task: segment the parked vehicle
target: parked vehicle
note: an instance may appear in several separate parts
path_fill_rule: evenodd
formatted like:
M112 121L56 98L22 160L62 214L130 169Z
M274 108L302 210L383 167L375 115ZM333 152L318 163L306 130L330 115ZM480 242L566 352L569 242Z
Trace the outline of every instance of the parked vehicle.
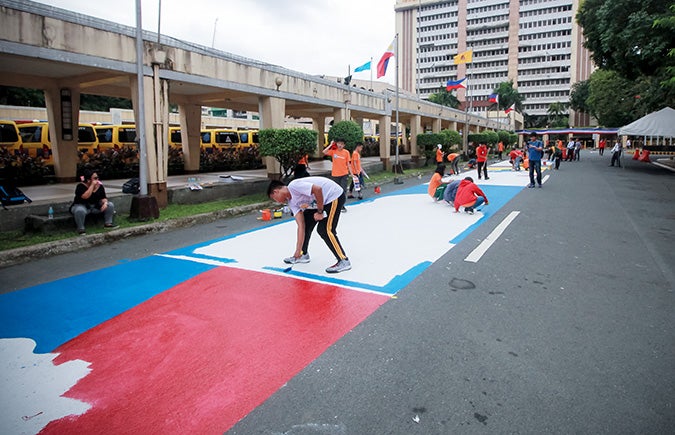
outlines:
M15 153L25 153L32 157L41 157L46 165L53 165L53 159L51 142L49 124L46 122L32 122L17 125L22 144L15 148ZM94 127L90 124L84 123L80 123L78 129L78 149L83 152L92 153L99 146Z
M98 125L94 126L96 134L101 150L112 149L119 149L124 147L128 147L137 150L138 146L136 139L136 129L135 125L120 124L118 125Z
M217 150L220 151L225 151L236 150L240 143L239 136L236 130L228 129L206 129L201 131L201 145L207 153L212 153Z
M14 149L18 149L22 142L19 133L17 126L15 122L11 120L0 120L0 146L4 149L10 150L13 152Z
M259 144L259 139L258 130L241 130L238 131L240 143L240 147L244 148L245 147L257 147Z

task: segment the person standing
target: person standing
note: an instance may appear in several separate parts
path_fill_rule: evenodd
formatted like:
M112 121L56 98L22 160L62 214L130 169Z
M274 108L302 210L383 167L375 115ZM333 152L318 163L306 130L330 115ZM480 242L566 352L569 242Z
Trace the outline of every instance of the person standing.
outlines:
M286 264L306 263L310 262L308 247L313 229L317 226L317 231L337 260L335 264L326 269L326 273L336 273L351 270L351 264L337 236L337 228L341 211L346 200L344 189L334 181L324 177L311 176L293 180L287 185L278 180L271 180L267 190L267 196L274 201L287 204L295 218L298 227L295 250L293 255L283 260Z
M485 177L485 181L489 179L487 169L487 157L489 151L485 143L481 143L476 149L476 157L477 165L478 179L481 179L481 173L483 173Z
M578 137L577 140L575 142L575 147L574 158L576 161L580 161L580 151L582 147L582 145Z
M77 184L75 191L75 197L70 207L70 211L74 217L78 234L82 235L86 235L85 225L85 219L88 214L103 214L104 218L104 228L109 229L113 229L119 227L113 223L115 211L113 202L109 201L106 195L105 189L100 181L97 173L89 169L84 169L81 182Z
M503 141L499 141L498 146L498 159L501 161L503 157L504 146Z
M620 159L622 150L621 144L617 141L616 140L614 147L612 148L611 153L612 153L610 166L612 166L613 167L616 162L618 167L621 167L621 163Z
M443 154L442 146L441 144L437 144L436 157L435 156L436 164L438 165L443 164Z
M347 191L348 183L352 176L351 159L349 151L345 149L345 140L340 138L332 142L323 150L323 154L332 158L332 165L331 176L334 181L343 188L345 192ZM343 206L342 211L346 213L346 208Z
M602 156L604 155L604 151L606 146L606 141L603 137L599 142L599 147L598 145L599 151L599 155Z
M458 212L460 207L464 207L464 211L472 215L475 209L484 203L487 205L489 202L485 194L473 181L472 177L465 177L460 183L457 189L454 204L455 212Z
M354 198L353 191L355 186L353 177L357 177L359 181L361 188L357 191L358 199L363 199L363 194L362 196L364 181L363 171L361 163L361 154L363 147L363 143L359 142L356 145L351 158L351 164L353 176L349 188L349 193L348 198Z
M527 146L528 159L529 163L528 167L530 183L527 188L531 188L535 187L535 179L534 174L536 171L536 181L539 188L543 187L542 186L541 163L541 159L543 155L543 145L541 141L537 139L537 135L533 133Z
M566 161L573 161L574 159L575 142L573 138L571 138L567 145L567 149Z
M294 169L294 178L301 178L311 176L308 171L309 167L308 161L309 163L309 157L306 153L297 163Z
M459 168L459 158L460 154L458 153L451 153L447 156L447 160L450 161L452 174L456 175L460 173Z

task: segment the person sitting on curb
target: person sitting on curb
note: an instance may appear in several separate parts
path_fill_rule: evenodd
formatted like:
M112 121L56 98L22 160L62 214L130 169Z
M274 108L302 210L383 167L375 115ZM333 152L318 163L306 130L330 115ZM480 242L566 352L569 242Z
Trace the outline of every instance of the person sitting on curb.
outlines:
M82 235L86 235L85 224L85 219L88 214L104 214L104 228L109 229L119 228L113 222L113 218L115 213L114 204L107 199L105 189L99 179L98 174L90 169L85 169L81 178L81 182L77 184L75 191L75 197L70 207L70 211L74 216L78 234Z
M455 212L459 212L459 207L464 207L464 211L470 214L473 214L475 209L483 204L487 205L489 202L485 194L473 181L472 177L465 177L460 183L455 198L454 204Z

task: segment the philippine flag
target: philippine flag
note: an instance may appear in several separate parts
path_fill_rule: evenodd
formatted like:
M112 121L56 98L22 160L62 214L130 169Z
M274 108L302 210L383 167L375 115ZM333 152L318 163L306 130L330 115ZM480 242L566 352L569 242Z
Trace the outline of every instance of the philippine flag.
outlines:
M491 103L499 104L499 95L494 93L492 94L490 94L489 99L488 101Z
M446 84L446 90L450 91L454 89L465 88L464 84L463 83L466 79L467 78L462 78L462 79L454 81L452 80L448 80Z
M505 114L509 114L511 111L515 110L515 103L511 105L511 106L504 110Z
M395 56L396 42L396 37L394 39L386 51L382 56L377 65L377 78L385 76L388 63L391 58Z

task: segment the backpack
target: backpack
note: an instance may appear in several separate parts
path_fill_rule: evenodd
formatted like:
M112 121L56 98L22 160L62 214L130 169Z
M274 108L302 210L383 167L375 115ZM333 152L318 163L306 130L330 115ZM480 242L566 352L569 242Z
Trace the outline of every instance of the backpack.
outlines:
M25 202L31 203L33 201L25 195L20 189L16 187L12 187L4 185L0 185L0 202L5 210L7 205L17 205L22 204Z
M124 183L122 187L122 192L125 193L134 194L138 194L140 191L140 182L139 178L131 178L131 179Z

